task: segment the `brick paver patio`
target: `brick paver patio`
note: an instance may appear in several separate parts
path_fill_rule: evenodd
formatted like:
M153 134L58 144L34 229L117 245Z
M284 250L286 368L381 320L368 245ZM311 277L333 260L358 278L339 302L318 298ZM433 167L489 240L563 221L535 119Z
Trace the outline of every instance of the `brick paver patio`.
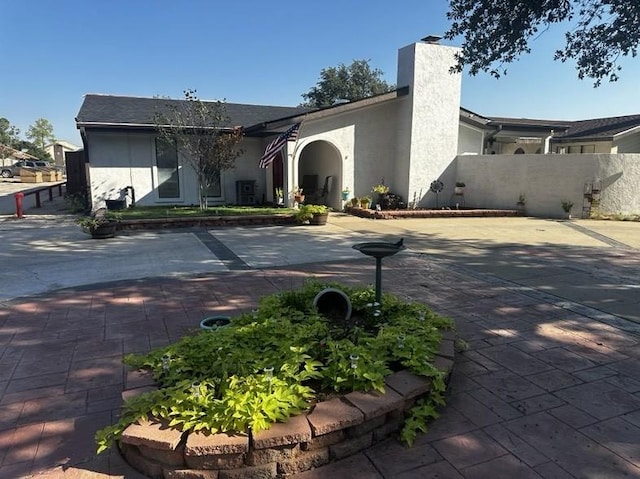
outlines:
M470 344L467 351L457 356L448 401L441 418L409 449L392 439L342 461L297 475L296 479L399 478L621 478L640 477L640 354L637 325L569 301L561 301L539 289L523 288L511 282L431 261L428 257L409 253L384 260L383 288L425 303L457 320L458 334ZM43 478L139 478L115 451L95 456L94 431L112 422L117 413L124 380L122 356L169 343L196 327L201 319L210 313L233 314L252 309L262 295L294 287L310 275L356 284L373 282L373 263L367 259L262 270L233 271L192 278L139 280L56 292L31 299L13 301L0 310L0 478L13 479L33 474ZM525 253L562 261L544 249L528 248ZM573 260L593 261L588 252L574 251ZM638 262L638 251L631 251L628 257Z

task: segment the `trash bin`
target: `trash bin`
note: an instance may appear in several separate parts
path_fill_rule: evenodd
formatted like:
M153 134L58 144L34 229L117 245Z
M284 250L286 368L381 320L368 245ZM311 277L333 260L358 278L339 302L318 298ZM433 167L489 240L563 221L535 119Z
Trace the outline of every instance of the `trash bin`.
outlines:
M119 200L107 200L105 201L107 209L110 210L114 211L121 210L125 209L126 205L126 201L123 199Z

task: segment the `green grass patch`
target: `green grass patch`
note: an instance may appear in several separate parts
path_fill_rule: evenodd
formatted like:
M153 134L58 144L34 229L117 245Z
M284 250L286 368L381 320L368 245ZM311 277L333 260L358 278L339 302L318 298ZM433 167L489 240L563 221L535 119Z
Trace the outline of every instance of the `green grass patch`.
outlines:
M405 368L415 374L431 378L432 386L428 397L419 403L406 424L401 437L410 444L418 432L426 429L425 419L437 416L436 409L444 403L444 375L432 364L442 338L441 330L453 328L451 319L437 315L421 303L404 301L385 292L381 304L376 303L374 288L352 288L337 284L308 281L301 289L263 297L255 311L232 318L230 325L210 331L201 331L170 345L156 349L145 355L130 355L124 360L130 367L149 369L159 386L158 390L132 398L124 404L120 421L96 433L98 452L107 449L131 423L150 417L161 419L185 431L231 432L245 434L269 428L271 424L307 410L313 403L334 394L374 390L384 392L384 376ZM321 317L313 306L313 298L326 287L339 288L350 298L353 311L350 320Z
M225 206L213 207L203 210L196 206L135 206L135 207L115 212L119 218L123 220L144 219L183 218L208 217L211 216L239 216L262 215L287 214L293 214L294 210L290 208L282 208L239 206Z

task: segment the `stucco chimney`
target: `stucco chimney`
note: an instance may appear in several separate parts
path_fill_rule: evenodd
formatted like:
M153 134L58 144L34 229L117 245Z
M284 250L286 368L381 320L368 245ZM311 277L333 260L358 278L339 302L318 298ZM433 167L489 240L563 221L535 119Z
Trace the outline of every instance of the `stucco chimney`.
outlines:
M396 177L397 188L402 190L401 194L411 201L414 195L422 191L424 196L427 192L432 181L439 178L446 184L456 179L443 176L457 154L458 131L460 107L461 75L450 71L455 62L454 55L460 48L438 44L439 38L435 36L428 36L420 42L409 45L399 50L398 59L397 87L409 86L409 93L399 106L398 117ZM424 203L420 206L431 206Z

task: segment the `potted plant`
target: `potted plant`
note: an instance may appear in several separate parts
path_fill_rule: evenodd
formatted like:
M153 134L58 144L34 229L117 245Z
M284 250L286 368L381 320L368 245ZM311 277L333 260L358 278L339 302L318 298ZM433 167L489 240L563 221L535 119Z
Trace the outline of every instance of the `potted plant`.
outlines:
M388 193L389 191L389 187L383 184L380 184L373 186L371 192L379 194L377 195L382 195Z
M458 182L455 183L454 192L455 195L463 195L464 193L464 189L466 186L467 185L463 182L458 181Z
M352 207L358 207L360 204L360 199L357 197L352 197L350 201Z
M275 193L276 205L283 205L284 203L284 195L283 188L277 187L279 188L275 188Z
M371 201L371 197L369 196L364 196L360 197L360 204L361 208L366 209L367 209L370 207Z
M327 221L329 212L329 207L322 205L306 204L299 207L295 214L296 221L300 224L325 225Z
M525 196L524 194L520 194L518 199L517 204L516 202L518 212L524 214L525 210L525 205L526 201Z
M303 193L303 189L298 186L295 186L292 192L294 199L295 203L300 203L304 202L305 196Z
M350 190L348 187L345 187L341 192L342 200L345 201L347 200L349 196Z
M566 214L567 219L571 219L571 211L574 204L572 201L568 200L564 200L561 202L562 208Z
M96 213L90 216L86 216L78 219L77 222L79 224L83 231L89 234L95 239L100 239L111 238L115 236L118 221L114 214L98 210Z

